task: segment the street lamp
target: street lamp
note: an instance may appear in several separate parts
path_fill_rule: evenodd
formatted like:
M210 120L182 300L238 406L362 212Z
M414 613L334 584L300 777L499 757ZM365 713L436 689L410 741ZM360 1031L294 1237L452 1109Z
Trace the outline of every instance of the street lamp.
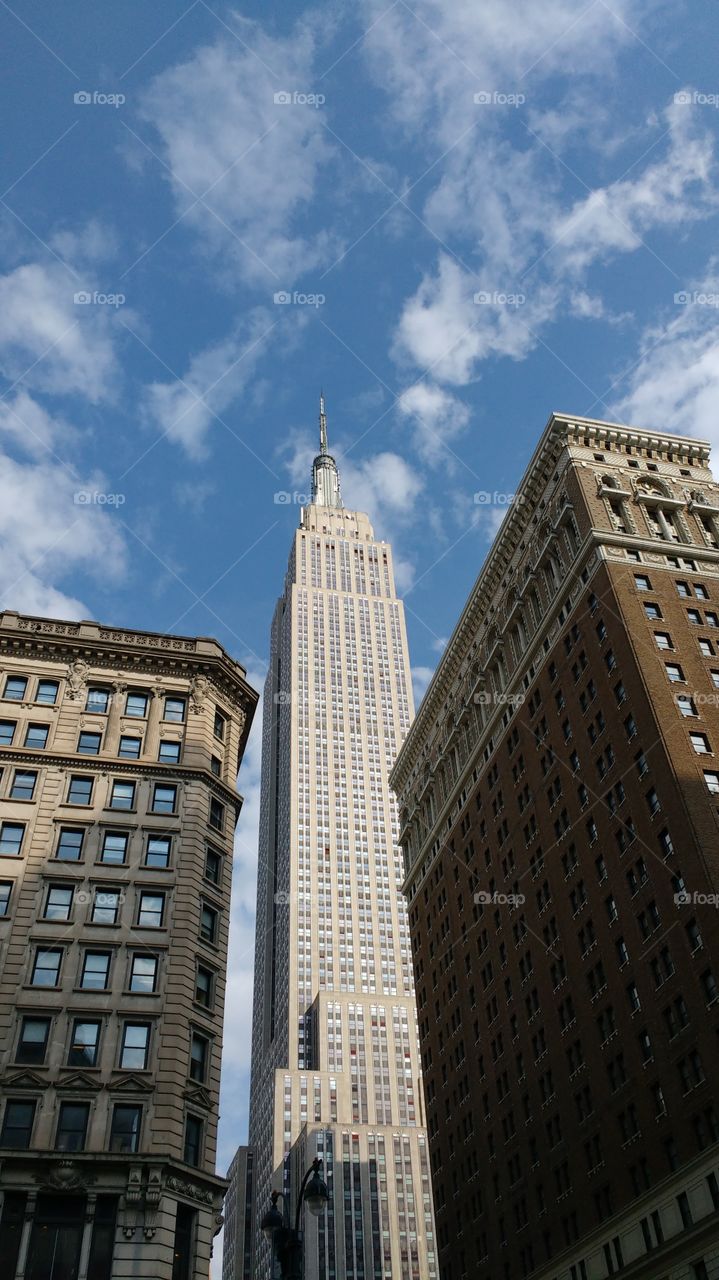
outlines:
M320 1176L321 1161L317 1157L305 1174L301 1185L297 1203L294 1229L285 1222L277 1207L277 1200L283 1194L273 1190L271 1206L261 1221L261 1228L266 1236L272 1243L281 1267L282 1280L302 1280L303 1270L302 1236L300 1230L301 1210L304 1202L312 1215L318 1217L323 1213L329 1197L327 1186Z

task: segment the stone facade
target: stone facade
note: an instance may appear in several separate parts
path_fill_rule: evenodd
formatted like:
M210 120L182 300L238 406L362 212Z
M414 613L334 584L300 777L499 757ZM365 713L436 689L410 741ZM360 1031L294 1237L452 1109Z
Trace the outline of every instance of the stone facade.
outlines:
M598 1280L618 1274L644 1280L715 1280L719 1273L719 1087L714 1069L719 1031L719 806L719 488L708 469L709 446L696 440L557 415L551 418L443 657L392 775L400 809L442 1280Z
M257 700L241 669L216 642L25 617L0 613L0 1088L0 1247L6 1275L19 1280L206 1280L226 1183L214 1174L234 827L242 804L234 784Z

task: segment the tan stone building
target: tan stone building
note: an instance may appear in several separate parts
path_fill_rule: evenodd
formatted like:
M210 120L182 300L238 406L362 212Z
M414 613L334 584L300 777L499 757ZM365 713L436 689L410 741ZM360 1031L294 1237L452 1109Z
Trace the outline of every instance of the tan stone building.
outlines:
M214 1175L233 835L241 803L234 784L257 700L241 669L215 641L107 628L95 623L50 621L0 613L0 1255L4 1277L25 1280L207 1280L225 1184Z
M391 777L399 799L442 1280L600 1280L616 1274L636 1280L716 1280L719 1275L719 914L719 488L709 469L709 448L703 441L554 414L546 428L436 672Z

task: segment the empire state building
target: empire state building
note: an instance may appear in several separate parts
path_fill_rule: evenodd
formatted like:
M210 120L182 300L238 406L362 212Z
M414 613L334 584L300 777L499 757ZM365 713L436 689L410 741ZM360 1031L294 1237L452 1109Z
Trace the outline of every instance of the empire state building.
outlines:
M403 605L396 596L390 544L376 539L367 514L343 508L337 465L328 448L324 401L320 403L320 451L313 464L311 504L303 508L272 625L270 665L265 688L249 1142L252 1167L254 1278L268 1280L273 1274L271 1247L258 1228L273 1189L282 1190L292 1217L303 1172L318 1155L329 1191L328 1209L319 1220L304 1212L305 1280L435 1280L437 1273L427 1137L424 1122L412 963L395 800L387 779L414 716Z

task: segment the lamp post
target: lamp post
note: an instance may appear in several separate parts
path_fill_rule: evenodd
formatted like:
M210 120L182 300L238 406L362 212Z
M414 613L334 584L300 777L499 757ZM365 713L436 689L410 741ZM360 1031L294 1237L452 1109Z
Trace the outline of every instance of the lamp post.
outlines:
M317 1157L305 1174L301 1185L297 1203L294 1228L284 1221L277 1207L277 1201L283 1193L276 1191L272 1192L272 1205L262 1219L261 1228L266 1236L272 1243L281 1267L282 1280L302 1280L304 1268L303 1263L303 1241L300 1229L301 1213L303 1202L313 1215L319 1217L324 1211L329 1197L328 1188L320 1176L321 1161Z

